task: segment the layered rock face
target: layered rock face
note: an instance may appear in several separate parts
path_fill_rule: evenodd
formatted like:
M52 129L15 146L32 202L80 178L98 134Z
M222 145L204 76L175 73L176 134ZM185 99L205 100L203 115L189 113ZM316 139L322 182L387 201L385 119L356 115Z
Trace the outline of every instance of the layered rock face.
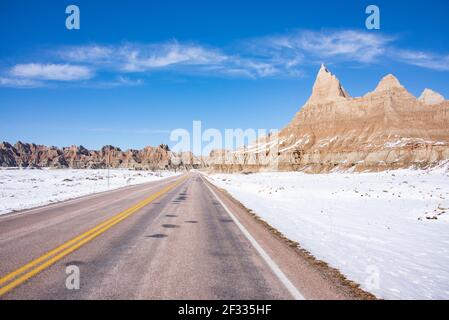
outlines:
M88 150L82 146L73 146L60 149L55 147L48 147L40 145L19 142L14 145L4 142L0 146L0 167L41 167L86 169L88 168L95 169L111 167L112 168L128 168L140 170L186 169L197 168L202 166L203 159L195 157L190 152L180 153L175 153L170 151L167 145L161 145L157 147L146 147L141 150L131 150L123 151L118 148L111 146L105 146L100 150Z
M388 75L382 79L375 90L362 97L352 98L343 88L338 79L322 66L319 72L310 98L293 119L276 137L269 137L263 141L258 141L244 150L224 151L211 156L210 162L218 171L302 170L308 172L324 172L336 169L367 170L374 171L398 168L435 166L449 158L449 102L440 95L427 89L418 100L408 92L393 75Z

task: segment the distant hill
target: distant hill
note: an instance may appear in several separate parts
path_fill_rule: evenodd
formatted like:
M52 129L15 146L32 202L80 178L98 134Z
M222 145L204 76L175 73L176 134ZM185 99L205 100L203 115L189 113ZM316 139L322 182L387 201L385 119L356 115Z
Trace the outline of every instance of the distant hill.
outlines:
M60 149L56 147L50 147L27 143L23 143L19 141L14 145L4 142L0 144L0 167L35 167L39 168L43 167L62 168L90 168L94 169L111 167L112 168L126 168L146 170L181 169L188 169L200 167L202 164L202 159L195 157L190 152L178 153L171 152L167 145L161 145L157 147L148 146L141 150L131 150L123 151L118 148L111 146L105 146L100 150L88 150L82 146L73 146Z

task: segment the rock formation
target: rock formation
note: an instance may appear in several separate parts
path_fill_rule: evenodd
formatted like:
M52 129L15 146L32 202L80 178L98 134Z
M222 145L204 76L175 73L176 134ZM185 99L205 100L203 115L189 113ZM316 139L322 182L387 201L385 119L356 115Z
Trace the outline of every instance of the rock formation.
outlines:
M232 151L223 151L212 153L209 162L217 171L299 170L310 172L325 172L337 170L373 171L398 168L434 166L449 159L449 102L440 95L429 90L425 90L421 98L417 99L405 89L393 75L388 75L382 79L374 91L357 98L350 97L337 78L322 65L315 82L311 96L307 102L295 116L291 122L275 136L260 140L243 149Z
M440 94L430 89L428 89L426 88L421 95L418 100L427 105L434 105L442 103L445 100L443 96Z
M188 169L197 168L203 165L203 159L194 156L190 152L178 153L171 152L167 145L161 145L157 147L148 146L141 150L132 150L122 151L121 149L111 146L105 146L99 150L88 150L82 146L71 146L60 149L56 147L48 147L41 145L23 143L19 141L14 146L6 142L0 143L0 167L31 167L40 168L44 167L59 168L68 168L85 169L90 168L95 169L111 167L112 168L129 168L139 170Z
M315 83L313 87L312 94L309 99L307 103L320 103L328 101L335 101L342 100L349 97L349 95L342 86L339 80L332 74L328 71L324 65L322 65L318 73Z

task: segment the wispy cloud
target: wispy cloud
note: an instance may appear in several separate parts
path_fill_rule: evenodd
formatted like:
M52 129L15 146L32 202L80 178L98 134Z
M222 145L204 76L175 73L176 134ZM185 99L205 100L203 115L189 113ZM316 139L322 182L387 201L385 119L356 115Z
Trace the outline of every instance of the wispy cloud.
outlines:
M132 79L128 77L123 76L119 76L117 79L116 83L119 85L136 86L141 85L145 82L144 81L143 79Z
M427 52L419 51L408 50L392 49L391 54L394 58L408 64L439 71L449 71L449 54L444 55Z
M90 68L83 66L79 66L67 64L50 64L30 63L28 64L19 64L14 66L10 71L13 76L27 79L50 80L63 81L82 80L89 79L93 76L93 72Z
M63 59L74 62L81 62L93 64L107 65L126 72L143 72L157 69L170 67L176 65L195 65L195 66L219 64L229 58L217 49L213 49L190 43L182 44L174 40L169 42L149 44L127 44L112 46L107 46L93 45L78 47L67 47L59 51L59 56Z
M59 52L59 57L71 63L82 63L94 65L98 68L102 68L124 73L148 73L165 70L185 73L200 74L212 76L232 76L256 78L273 76L279 74L278 62L269 59L252 57L244 57L239 53L226 53L224 49L212 48L192 43L183 43L173 40L168 42L149 44L126 44L114 46L105 46L93 45L73 48L67 47Z
M364 63L371 63L384 54L388 45L393 39L393 38L367 32L363 31L347 30L341 31L298 31L287 34L274 36L270 36L252 40L249 44L249 48L263 56L275 58L279 61L282 61L286 68L293 68L298 66L305 61L321 61L324 59L330 59L340 61L354 61Z
M62 59L77 62L88 62L92 63L97 62L105 62L110 60L114 56L115 52L113 46L88 45L84 46L69 46L62 48L58 50L58 54Z
M335 57L347 60L353 60L366 63L372 62L385 53L385 48L393 39L378 34L361 31L356 31L351 30L347 31L341 31L328 33L318 32L304 32L297 38L293 38L293 42L295 43L306 52L321 57Z
M123 70L133 72L139 72L168 67L176 65L181 66L200 66L218 65L228 60L227 56L223 54L218 50L210 49L197 45L186 44L184 45L177 42L171 43L141 46L126 46L121 49L121 53L124 59Z
M120 87L134 87L143 85L145 83L144 79L138 78L133 78L121 75L120 75L113 79L102 80L98 80L85 83L84 82L81 86L85 88L108 89Z
M52 62L20 64L10 67L8 72L0 76L0 86L30 87L44 85L48 82L71 82L77 85L110 88L120 86L134 86L144 84L146 76L155 72L171 72L212 77L268 78L281 77L297 78L302 77L309 66L321 63L350 63L362 66L381 63L388 60L440 71L449 71L449 54L439 54L414 50L405 50L395 45L398 37L385 35L381 33L362 30L298 30L293 32L243 40L234 46L218 48L191 42L181 42L174 40L158 43L128 43L105 45L95 44L55 48L42 58Z
M312 63L330 63L347 62L365 64L380 63L387 60L439 71L449 71L449 54L444 54L425 51L402 49L396 45L397 36L389 36L378 33L358 30L347 30L331 31L327 30L317 31L310 31L300 30L291 33L254 39L246 44L254 52L265 58L277 59L279 65L285 66L284 70L289 71L301 68L303 62Z
M20 79L4 77L0 77L0 86L4 87L21 88L35 88L43 86L43 82L27 79Z

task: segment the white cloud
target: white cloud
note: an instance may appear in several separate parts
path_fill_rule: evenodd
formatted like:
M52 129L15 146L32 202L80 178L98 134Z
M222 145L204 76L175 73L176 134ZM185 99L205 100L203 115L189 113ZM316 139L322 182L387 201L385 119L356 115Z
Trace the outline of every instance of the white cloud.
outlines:
M249 77L253 78L274 76L279 73L277 62L251 57L242 58L238 54L232 55L224 53L221 49L212 48L190 43L180 43L176 41L162 43L148 44L131 44L103 47L98 45L70 48L66 48L60 53L61 57L70 63L79 62L95 65L95 67L111 71L127 73L145 73L163 70L168 70L187 73L211 75L215 76L219 75Z
M284 35L266 37L243 41L244 45L239 48L227 52L223 49L206 47L198 44L190 43L181 43L175 40L169 42L146 44L124 44L111 46L92 45L72 48L67 47L60 51L60 56L70 63L81 62L110 71L126 73L138 73L168 70L179 72L217 76L222 75L238 77L264 78L269 77L301 77L304 73L302 69L306 64L315 63L337 59L345 61L354 61L368 63L373 61L385 52L385 47L392 39L380 35L363 31L346 30L342 31L300 31Z
M236 64L241 70L245 70L254 77L268 77L277 75L281 72L276 65L277 64L272 63L254 60L248 59L236 60Z
M139 78L135 79L127 77L121 75L112 80L102 81L95 81L91 83L87 83L83 85L83 87L92 88L108 89L112 88L128 86L129 87L139 86L144 84L145 82L144 80Z
M80 62L100 62L105 61L111 58L114 54L114 49L108 46L92 45L87 46L71 47L66 47L58 51L59 55L62 59L71 61Z
M299 40L299 43L305 51L315 54L322 57L343 57L346 59L354 59L360 62L371 62L383 54L384 54L386 45L392 40L378 34L359 31L348 30L346 31L340 31L327 34L323 33L309 32L304 33Z
M304 61L309 63L318 62L330 62L334 63L343 62L357 62L365 64L378 63L383 59L391 60L407 64L440 71L449 71L449 55L439 54L414 50L404 50L397 47L394 43L397 37L392 36L388 36L377 33L355 30L342 30L340 31L299 31L284 35L267 37L253 40L250 44L250 48L254 51L265 57L274 57L283 63L285 70L289 70L294 69Z
M300 30L290 33L263 37L241 41L239 45L227 48L215 48L194 43L182 43L175 40L159 43L140 44L136 43L127 43L103 46L98 44L79 46L69 46L53 49L58 55L50 54L44 58L59 62L46 64L38 63L18 64L11 68L7 75L0 79L0 86L30 87L44 85L51 81L65 81L88 80L94 77L94 71L102 76L81 85L109 88L120 86L132 86L144 84L144 75L157 71L167 71L194 75L257 78L267 78L282 77L297 78L303 76L307 67L323 63L347 63L363 65L375 63L379 64L386 60L442 71L449 71L449 55L410 50L403 50L395 45L396 37L363 30L324 30L318 31ZM142 74L139 79L132 79L136 74Z
M121 70L127 72L142 72L171 67L176 66L194 66L217 65L222 63L229 58L218 50L194 44L182 44L176 41L170 42L147 44L127 44L112 46L106 46L96 45L76 47L67 47L59 51L59 55L63 60L71 62L82 62L92 64L100 64L107 65L111 69Z
M0 77L0 86L5 87L26 88L34 88L42 86L44 84L39 81L32 80L28 79L22 79L10 78Z
M449 55L444 55L427 52L420 51L406 50L396 50L391 50L391 55L396 59L400 61L408 64L439 71L449 71Z
M140 85L144 83L144 80L142 79L132 79L128 77L120 76L119 76L117 80L117 84L118 83L122 85L135 86Z
M218 50L209 49L198 45L186 44L181 44L177 42L140 46L126 46L119 49L123 62L122 66L123 70L132 72L141 71L146 71L154 69L169 67L177 65L182 66L188 66L217 65L226 61L229 58Z
M49 64L31 63L26 64L19 64L14 66L10 71L13 76L28 79L51 80L63 81L84 80L89 79L93 76L93 72L90 68L83 66L78 66L67 64Z
M353 30L345 30L341 31L298 31L286 35L274 36L257 39L252 42L251 47L256 49L260 54L274 56L283 61L286 67L293 67L306 60L310 62L310 60L331 59L346 61L354 61L366 63L372 62L384 54L387 46L394 39L377 34Z

